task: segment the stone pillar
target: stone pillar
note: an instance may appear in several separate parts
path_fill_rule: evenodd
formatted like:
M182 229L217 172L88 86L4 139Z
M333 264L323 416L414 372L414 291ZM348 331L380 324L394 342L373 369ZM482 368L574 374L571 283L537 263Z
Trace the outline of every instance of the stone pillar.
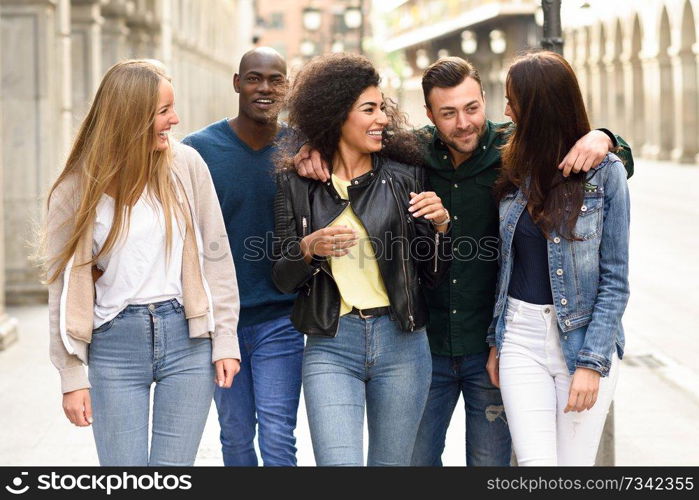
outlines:
M588 115L591 113L589 94L589 83L587 63L588 49L587 33L585 29L578 29L574 34L572 39L575 46L574 52L575 54L573 67L577 77L583 98L584 99Z
M593 128L606 126L606 112L605 100L606 82L604 78L605 68L604 63L602 59L604 50L600 43L600 38L599 27L588 30L591 38L589 42L590 51L588 59L589 71L589 89L590 101L588 104L588 111Z
M5 312L5 258L4 245L0 244L0 351L4 350L17 339L17 322L15 318L10 318ZM2 152L0 149L0 242L4 241L3 199L4 187L3 180L4 176L2 160ZM0 77L5 77L1 70L2 64L2 41L0 38ZM0 87L0 114L2 113L4 106L2 87ZM0 136L2 136L2 123L0 123Z
M126 23L127 17L133 10L134 6L133 2L126 0L110 0L102 7L102 14L104 17L104 22L102 30L102 73L105 73L111 66L120 61L129 57L127 41L127 37L129 30Z
M645 135L645 105L643 91L643 73L641 61L636 53L630 54L626 53L622 58L622 65L624 76L624 103L623 107L624 119L624 132L629 134L627 141L637 151L642 152L644 147Z
M695 157L699 151L699 130L697 126L697 117L699 113L698 96L697 64L696 55L692 47L684 47L679 50L670 49L671 62L674 79L674 136L675 140L671 155L673 161L685 163L694 163Z
M36 240L36 228L42 221L45 210L45 195L64 159L70 139L70 122L71 118L69 14L70 6L67 0L2 0L1 32L2 40L2 92L4 99L2 118L2 162L5 171L4 184L5 261L7 301L12 304L45 301L47 296L45 287L41 285L39 272L30 260L28 243Z
M642 150L642 156L651 159L660 159L660 142L662 123L660 116L661 112L660 108L661 102L661 87L660 64L658 59L658 55L657 51L643 53L642 58L642 63L644 83L645 110L655 110L656 116L650 120L645 120L646 129L644 134L645 140Z
M128 53L128 57L141 59L146 58L157 58L158 47L154 40L154 36L157 30L154 12L148 9L148 6L141 1L127 18L127 24L128 33L127 37Z
M102 75L102 25L104 21L101 15L101 5L104 0L72 0L71 7L71 36L72 78L73 124L72 128L73 134L77 132L77 128L87 112L92 99L99 85Z
M160 20L160 35L158 53L157 57L161 60L172 74L173 70L171 66L173 62L173 0L162 0L159 4L160 10L156 15Z

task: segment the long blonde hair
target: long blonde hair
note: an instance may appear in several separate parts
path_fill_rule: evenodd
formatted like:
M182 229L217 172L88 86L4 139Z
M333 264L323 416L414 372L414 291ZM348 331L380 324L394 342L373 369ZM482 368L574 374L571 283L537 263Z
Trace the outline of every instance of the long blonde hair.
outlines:
M78 210L68 224L74 224L71 235L61 252L51 257L50 266L54 271L47 279L47 284L55 281L65 269L78 244L94 221L99 200L111 185L115 187L113 224L102 249L91 261L74 265L94 265L100 256L111 251L122 235L128 232L131 209L146 189L161 203L165 219L166 237L166 251L169 256L172 240L172 216L189 226L184 210L176 201L177 196L171 174L172 154L169 147L164 151L154 150L154 124L161 80L171 80L156 60L126 60L111 67L104 76L88 113L81 125L64 168L49 192L47 207L55 190L69 175L78 174L79 198Z

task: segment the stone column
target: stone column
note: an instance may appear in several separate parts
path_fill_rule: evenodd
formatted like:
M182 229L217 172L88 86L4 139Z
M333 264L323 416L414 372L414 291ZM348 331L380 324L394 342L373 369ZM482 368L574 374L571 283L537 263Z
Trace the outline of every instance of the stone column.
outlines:
M36 240L36 228L42 221L45 210L45 195L64 159L70 139L70 123L71 119L69 13L70 5L67 0L2 0L1 32L2 38L2 92L4 99L2 118L2 162L5 170L4 184L5 261L7 302L14 304L46 300L46 289L40 282L39 272L27 256L30 252L28 243Z
M4 245L0 244L0 351L4 350L17 339L17 320L9 317L5 312L5 258ZM4 176L2 160L2 152L0 148L0 242L4 241L3 199L4 186L3 181ZM5 76L2 72L2 41L0 38L0 79ZM0 114L2 113L4 106L2 87L0 87ZM0 136L2 136L2 123L0 123Z
M656 116L650 120L645 120L646 129L644 134L645 140L642 150L642 156L651 159L660 159L660 142L662 123L660 118L661 94L661 85L660 66L657 49L654 51L645 52L641 55L643 72L644 84L645 110L655 110Z
M615 32L609 35L605 51L604 63L606 75L603 84L605 88L606 98L604 105L606 108L606 121L603 126L628 139L630 131L624 127L624 75L620 55L622 47L621 33ZM620 30L620 25L615 28Z
M72 66L73 133L77 132L77 128L87 112L92 99L99 85L102 75L102 25L104 21L101 15L101 5L105 0L72 0L71 7L71 44Z
M574 62L573 67L577 77L583 98L584 99L588 115L591 113L589 94L589 83L587 63L588 51L588 46L586 30L582 29L575 30L571 39L574 46Z
M591 38L588 42L590 50L588 56L589 78L589 85L588 89L590 98L588 105L588 111L590 118L592 128L606 126L606 113L605 98L606 84L603 77L605 70L604 63L602 59L604 50L600 43L600 38L599 27L593 27L588 32Z
M133 2L126 0L110 0L102 7L102 14L104 17L104 22L102 30L102 73L105 73L111 66L120 61L129 57L127 42L127 37L129 30L126 23L127 17L133 10L134 6Z
M674 79L674 135L675 141L671 156L673 161L685 163L694 163L695 157L699 151L699 130L697 126L697 118L699 114L697 76L697 64L696 55L691 47L684 47L679 50L670 49L671 62Z
M172 0L162 0L159 4L160 10L157 14L160 20L160 40L158 57L172 73L174 71L172 67L173 59L173 21L174 13Z
M644 146L645 136L645 104L643 94L643 72L640 59L636 53L626 53L622 58L622 65L624 76L624 103L623 107L624 119L623 124L624 128L624 132L629 134L627 141L635 150L642 152Z
M158 47L154 40L157 29L154 12L148 9L145 4L141 3L131 12L127 19L127 29L129 30L127 38L128 52L128 57L141 59L146 58L157 58Z

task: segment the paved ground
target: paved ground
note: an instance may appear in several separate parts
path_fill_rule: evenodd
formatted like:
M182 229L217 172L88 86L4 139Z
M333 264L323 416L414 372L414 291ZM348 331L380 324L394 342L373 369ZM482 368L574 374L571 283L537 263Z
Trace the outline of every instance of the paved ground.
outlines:
M695 201L699 180L699 167L641 161L630 184L632 197L632 251L631 274L632 297L624 320L627 338L627 354L622 365L615 403L616 461L617 465L699 465L699 432L695 417L699 414L699 330L695 316L699 302L699 259L695 258L699 247L699 206ZM67 422L61 410L58 375L48 361L47 312L45 307L12 308L7 312L19 320L20 340L0 356L0 465L97 465L91 430L75 428ZM197 465L217 465L222 464L218 441L218 425L213 406L197 459ZM464 434L463 409L458 408L448 435L444 459L445 465L464 465L463 438ZM297 432L299 465L314 465L306 418L302 404Z

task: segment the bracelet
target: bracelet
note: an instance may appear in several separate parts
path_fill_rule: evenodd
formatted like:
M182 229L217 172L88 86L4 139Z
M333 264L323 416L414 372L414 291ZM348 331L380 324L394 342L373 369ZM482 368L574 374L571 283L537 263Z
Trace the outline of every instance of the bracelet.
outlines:
M445 217L446 217L444 221L438 222L433 219L429 221L435 226L439 226L450 223L448 222L451 222L450 214L446 208L444 208Z

